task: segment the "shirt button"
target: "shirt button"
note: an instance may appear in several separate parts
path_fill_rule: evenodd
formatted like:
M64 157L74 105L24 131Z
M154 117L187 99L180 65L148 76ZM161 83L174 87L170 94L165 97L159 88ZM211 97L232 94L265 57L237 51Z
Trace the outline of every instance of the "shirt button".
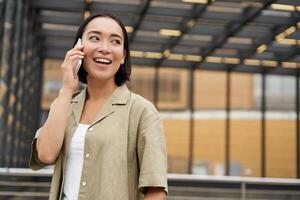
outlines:
M87 130L92 131L93 131L93 128L92 127Z
M82 184L84 186L86 186L87 183L85 182L87 181L83 181Z
M89 152L88 154L87 152L85 155L86 158L89 158L90 156Z

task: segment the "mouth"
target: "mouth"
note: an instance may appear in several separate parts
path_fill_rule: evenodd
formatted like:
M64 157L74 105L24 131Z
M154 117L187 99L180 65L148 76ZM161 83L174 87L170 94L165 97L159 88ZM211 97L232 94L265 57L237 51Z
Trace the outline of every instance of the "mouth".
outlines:
M96 57L98 58L94 58L93 61L98 64L106 65L110 65L112 62L110 59L102 57Z

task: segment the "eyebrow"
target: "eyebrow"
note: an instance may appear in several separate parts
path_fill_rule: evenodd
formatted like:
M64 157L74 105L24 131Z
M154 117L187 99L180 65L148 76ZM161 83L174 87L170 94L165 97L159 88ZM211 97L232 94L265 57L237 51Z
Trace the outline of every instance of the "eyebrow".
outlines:
M110 37L117 37L121 39L122 41L123 39L123 37L122 37L118 34L113 33L113 35L112 33ZM96 31L89 31L87 34L95 33L101 35L102 35L102 32Z

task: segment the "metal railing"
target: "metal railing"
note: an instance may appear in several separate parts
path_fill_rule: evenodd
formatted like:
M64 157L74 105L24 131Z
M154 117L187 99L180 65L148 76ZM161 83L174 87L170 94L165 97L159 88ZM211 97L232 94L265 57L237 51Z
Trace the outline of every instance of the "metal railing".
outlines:
M270 178L246 177L220 176L201 175L179 174L168 174L169 194L166 200L233 200L237 199L244 200L252 200L256 199L263 200L271 200L300 199L300 179ZM39 200L48 199L50 188L51 177L53 170L52 168L48 168L37 171L33 171L30 169L8 168L0 168L0 199L11 200L30 200Z

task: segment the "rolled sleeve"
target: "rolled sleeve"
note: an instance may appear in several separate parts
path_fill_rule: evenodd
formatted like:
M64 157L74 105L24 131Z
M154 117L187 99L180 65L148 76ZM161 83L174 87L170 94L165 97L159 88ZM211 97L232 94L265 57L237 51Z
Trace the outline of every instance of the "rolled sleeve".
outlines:
M138 141L137 148L138 146L138 158L140 171L139 176L138 188L141 193L145 194L145 192L147 187L162 187L168 194L167 177L167 154L165 141L162 124L158 112L155 110L151 109L145 111L143 115L139 126Z
M38 170L48 165L43 163L39 160L38 155L38 154L36 146L37 139L40 133L40 129L38 130L37 130L36 134L32 142L31 147L31 153L30 157L29 166L32 170Z

